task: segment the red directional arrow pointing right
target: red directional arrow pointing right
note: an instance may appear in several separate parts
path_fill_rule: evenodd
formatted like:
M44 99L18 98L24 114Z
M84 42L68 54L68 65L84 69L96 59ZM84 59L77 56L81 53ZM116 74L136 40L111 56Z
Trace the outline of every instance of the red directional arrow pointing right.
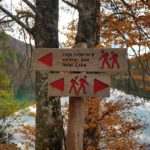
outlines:
M62 78L60 79L55 81L49 84L51 86L54 88L55 88L61 91L64 91L64 78Z
M94 90L93 88L94 92L94 93L98 93L97 92L102 90L108 87L109 85L106 84L96 79L94 79Z
M46 55L40 58L39 57L39 61L50 67L53 65L53 57L52 53L50 53Z

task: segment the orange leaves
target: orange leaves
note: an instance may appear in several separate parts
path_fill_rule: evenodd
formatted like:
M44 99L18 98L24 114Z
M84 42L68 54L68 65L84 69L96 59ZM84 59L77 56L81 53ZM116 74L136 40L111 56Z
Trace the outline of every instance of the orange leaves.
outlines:
M99 148L97 148L99 141L99 105L100 107L99 102L100 100L97 98L88 98L86 99L85 100L85 115L86 113L85 123L84 130L85 128L84 135L84 149L87 150L95 150Z
M29 111L28 116L35 117L36 115L36 113L34 112L30 112Z
M148 35L150 34L150 21L149 23L150 17L150 13L148 9L141 1L137 0L133 1L126 1L127 5L125 5L120 1L118 1L114 2L114 8L116 5L115 12L111 6L109 11L105 6L105 10L102 6L101 13L101 23L100 40L101 38L100 44L106 45L104 46L106 47L118 46L120 47L124 46L129 47L136 45L142 46L146 46L149 41L148 39L149 39ZM118 9L121 7L123 9Z
M22 124L22 126L21 124L19 129L16 129L17 134L18 133L21 133L22 135L22 137L24 141L22 144L24 144L26 149L30 149L32 147L33 148L34 147L35 137L35 127L29 126L31 125L26 125Z
M139 34L138 27L134 25L134 21L130 19L128 21L126 20L117 20L117 19L114 15L113 17L107 17L112 19L110 21L110 19L106 22L106 26L104 27L107 28L103 30L107 31L103 34L102 33L102 38L104 39L106 47L108 44L108 42L111 46L112 44L119 45L126 45L130 46L137 45L139 44L138 40Z
M97 150L92 146L87 146L89 147L85 150Z
M116 1L111 5L112 1L108 0L105 0L101 1L101 9L99 17L99 21L98 26L100 26L100 29L96 35L100 36L99 44L95 47L102 48L107 47L107 48L116 46L119 47L131 47L136 45L137 46L149 47L150 45L150 37L149 39L150 31L150 12L147 6L147 2L143 3L143 2L139 0L131 1L126 1L127 5L125 5L120 1ZM68 38L67 40L64 44L65 47L71 47L74 45L74 41L77 28L77 22L78 21L74 20L68 25L68 30L66 34L64 35ZM113 7L115 7L116 6L115 10Z
M142 23L142 25L144 25L146 27L150 27L150 13L146 13L145 15L142 15L138 17L138 21Z
M130 112L131 108L136 107L140 105L140 103L136 102L129 101L126 99L122 99L115 101L108 101L105 99L101 100L98 98L86 98L85 101L85 113L86 115L84 129L84 150L95 150L99 149L116 150L124 150L128 149L129 150L144 149L145 145L140 143L135 139L135 135L136 133L140 134L139 130L140 131L142 132L142 130L144 123L142 123L140 119L137 118L137 116ZM68 104L66 104L62 111L64 120L64 125L67 126L66 124L68 113ZM100 145L100 148L97 146Z
M89 148L93 148L97 149L97 147L95 147L97 142L102 141L100 149L103 148L109 150L115 150L113 149L121 150L125 150L127 149L132 150L137 149L140 147L144 147L144 145L139 143L138 142L134 137L135 133L140 129L142 129L143 123L142 125L141 120L138 119L136 115L133 115L130 111L131 107L135 107L141 105L138 103L134 103L130 101L124 100L119 100L115 102L110 101L106 103L106 100L100 100L97 98L87 98L86 101L86 123L84 127L85 131L85 137L84 144L86 148L85 147L86 150Z
M97 127L99 120L99 116L98 118L99 114L99 99L97 98L93 98L91 101L90 97L88 100L87 98L85 103L87 111L86 114L88 114L88 118L91 120L89 124L88 123L89 128L96 128L96 125Z

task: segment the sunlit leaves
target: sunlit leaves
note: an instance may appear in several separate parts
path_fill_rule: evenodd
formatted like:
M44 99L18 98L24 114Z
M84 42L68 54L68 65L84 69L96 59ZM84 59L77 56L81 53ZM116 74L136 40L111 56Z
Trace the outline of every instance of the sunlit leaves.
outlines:
M75 44L75 40L77 25L77 20L73 20L73 21L69 23L67 28L67 32L63 34L66 36L67 40L64 44L63 42L64 47L70 48L71 47Z

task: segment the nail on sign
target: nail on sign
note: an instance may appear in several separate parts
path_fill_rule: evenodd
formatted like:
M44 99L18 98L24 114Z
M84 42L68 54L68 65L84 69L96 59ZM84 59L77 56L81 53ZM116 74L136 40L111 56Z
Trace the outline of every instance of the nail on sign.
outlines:
M55 49L43 48L39 48L34 50L34 57L33 66L35 70L40 70L59 71L84 71L89 72L87 71L100 72L121 72L127 70L127 50L125 49L90 49L92 48L86 49L75 49L77 48L71 49Z
M54 96L77 96L82 97L87 96L98 97L96 96L104 97L109 96L109 89L110 81L110 77L102 75L88 74L49 74L48 84L48 91L49 95Z

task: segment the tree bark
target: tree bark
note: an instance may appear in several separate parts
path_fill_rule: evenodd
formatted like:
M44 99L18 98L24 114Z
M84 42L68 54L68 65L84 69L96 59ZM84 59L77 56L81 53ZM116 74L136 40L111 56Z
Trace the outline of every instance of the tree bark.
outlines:
M36 8L38 11L38 13L36 13L35 20L35 24L33 30L33 35L35 42L36 47L42 47L57 48L59 47L58 38L58 23L59 7L58 9L59 0L36 0Z
M78 25L78 29L76 39L76 43L80 42L84 42L88 44L86 45L89 47L95 47L97 43L98 45L99 39L99 30L100 26L99 21L100 5L100 1L96 0L88 0L88 3L87 0L78 0L79 19ZM83 149L85 149L85 150L89 148L97 149L98 150L99 148L99 134L97 133L101 133L97 131L99 131L99 126L93 129L95 130L89 128L85 129L84 132ZM85 122L86 124L90 124L91 120L89 113L91 113L90 110L88 110L89 107L87 106L87 112L85 118ZM92 98L91 98L87 100L90 101L91 101L92 104ZM99 111L98 109L97 111ZM97 117L99 117L98 115ZM85 100L86 102L86 99Z
M36 71L36 110L37 108L36 115L36 150L61 150L62 148L62 125L63 125L62 121L61 110L60 99L57 97L48 97L48 72L46 71ZM57 0L36 0L36 7L37 11L35 19L35 24L33 30L33 35L35 42L36 49L37 48L42 48L46 47L53 48L57 48L59 47L58 40L58 7L59 1Z
M97 35L99 28L98 19L100 6L100 2L97 0L88 0L88 3L87 0L78 0L79 19L78 25L78 29L76 39L75 39L77 44L79 42L83 42L87 43L87 46L90 47L95 47L97 43Z

